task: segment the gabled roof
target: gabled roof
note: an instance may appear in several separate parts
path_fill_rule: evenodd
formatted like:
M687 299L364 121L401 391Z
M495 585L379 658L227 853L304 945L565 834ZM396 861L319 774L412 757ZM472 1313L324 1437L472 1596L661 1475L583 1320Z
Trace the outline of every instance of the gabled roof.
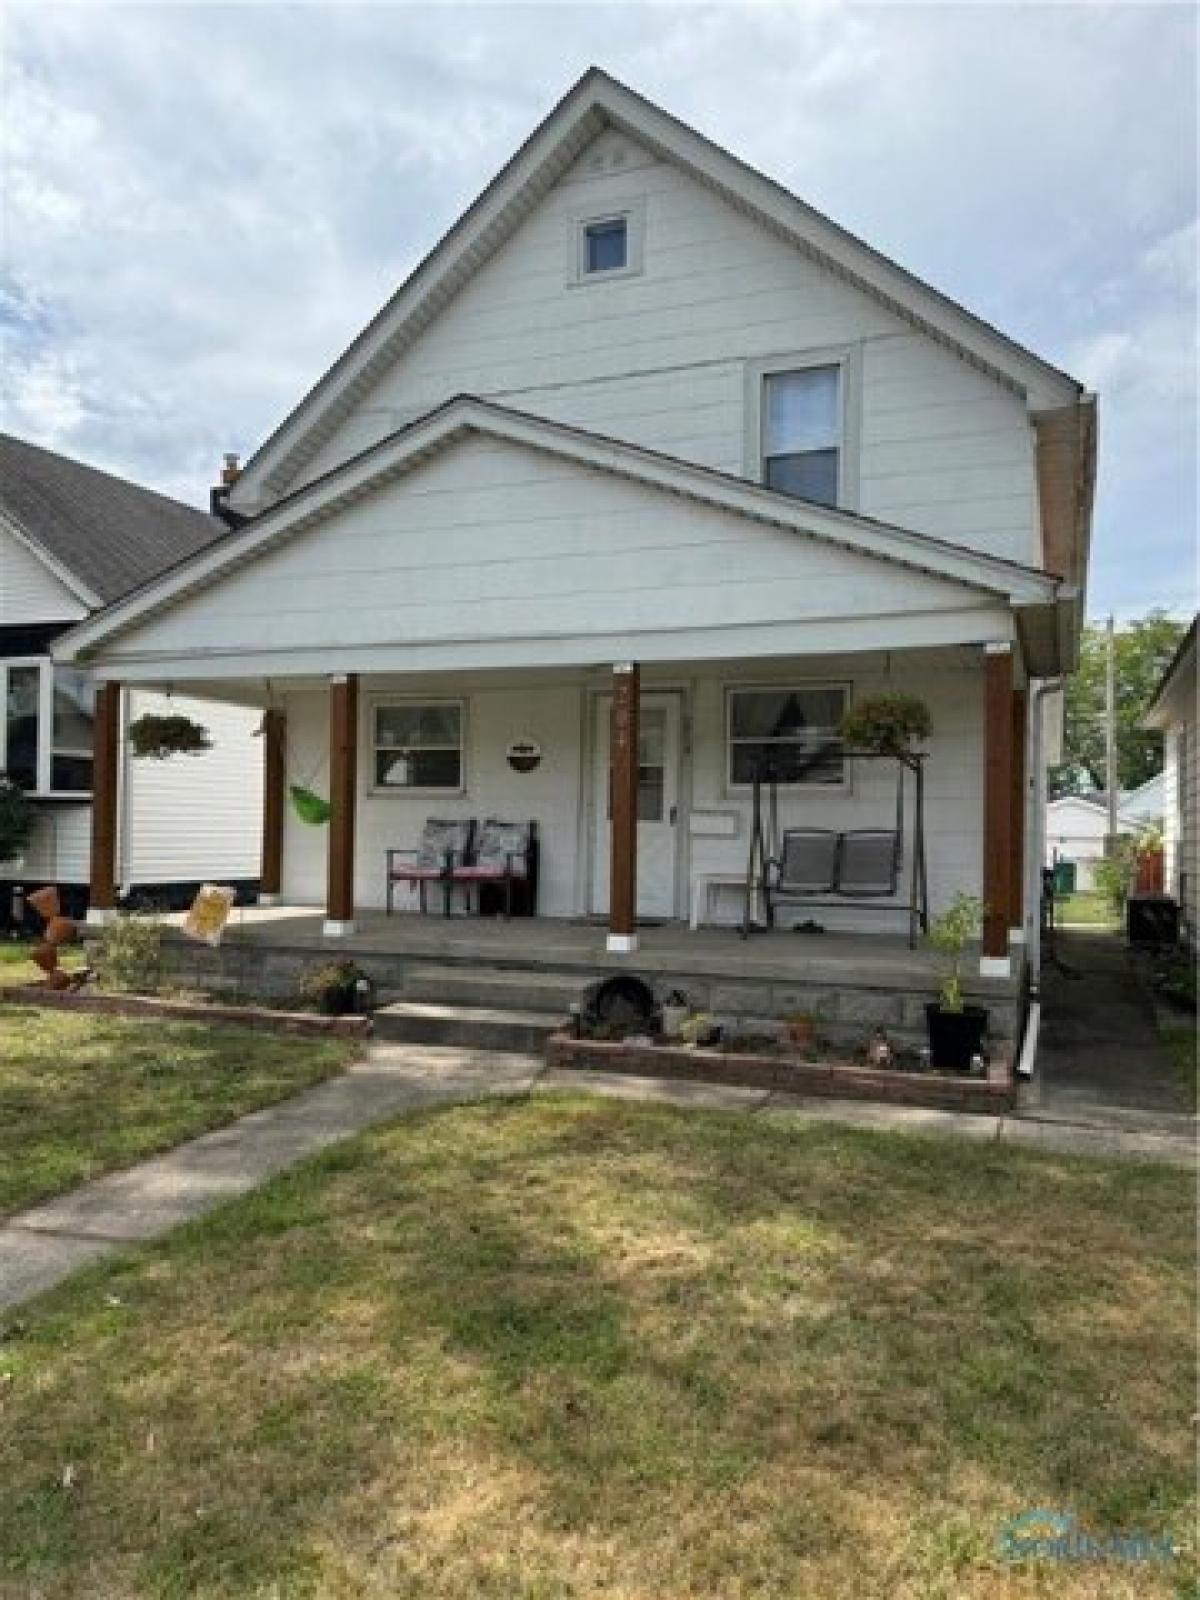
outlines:
M1173 657L1165 670L1142 720L1145 727L1157 730L1166 730L1181 713L1176 701L1185 701L1187 696L1179 691L1191 690L1191 704L1194 709L1196 689L1196 652L1197 632L1200 616L1196 616L1181 640Z
M223 537L226 525L189 506L13 436L0 433L0 521L76 593L82 603L94 609L118 599L158 573Z
M1025 395L1033 410L1075 404L1083 391L1076 381L904 269L712 141L594 66L579 80L369 324L249 461L231 501L249 510L253 497L283 492L355 404L501 244L599 133L612 126L681 168L748 215L960 356Z
M224 538L63 635L55 652L72 659L201 589L406 474L469 434L520 444L589 469L610 473L854 552L958 582L1013 604L1044 605L1055 600L1059 580L1030 567L852 513L810 504L737 477L470 396L458 396L298 490Z

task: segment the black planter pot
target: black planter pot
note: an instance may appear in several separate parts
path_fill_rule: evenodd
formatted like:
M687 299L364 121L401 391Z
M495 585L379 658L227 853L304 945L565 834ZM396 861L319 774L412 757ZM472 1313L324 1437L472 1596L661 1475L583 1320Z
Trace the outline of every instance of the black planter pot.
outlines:
M947 1012L936 1002L926 1004L927 1026L933 1067L945 1070L968 1071L972 1056L982 1053L983 1038L988 1024L988 1011L982 1007L967 1005L959 1012Z
M355 1014L357 999L355 985L329 988L322 991L319 1000L319 1011L326 1016L341 1016Z

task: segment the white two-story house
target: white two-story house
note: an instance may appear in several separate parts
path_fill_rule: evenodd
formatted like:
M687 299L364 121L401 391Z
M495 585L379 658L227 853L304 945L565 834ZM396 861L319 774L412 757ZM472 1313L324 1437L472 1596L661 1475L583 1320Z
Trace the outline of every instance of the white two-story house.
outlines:
M125 690L169 685L270 710L285 735L270 785L301 785L330 801L328 825L315 828L268 795L269 826L280 831L275 893L291 905L321 907L331 939L386 903L385 851L417 845L427 818L535 820L540 844L539 917L604 920L610 952L636 949L638 919L685 921L698 901L702 918L737 921L754 825L755 774L772 773L769 830L900 830L896 907L910 894L915 798L898 813L895 764L857 760L838 739L842 712L861 698L896 691L921 697L933 721L923 766L924 852L933 911L963 890L987 901L983 970L999 975L1034 921L1041 850L1038 804L1040 686L1073 668L1086 573L1095 449L1095 403L1075 380L855 238L773 181L599 70L587 72L244 468L228 499L243 526L77 626L56 643L56 655L95 674L110 716ZM835 884L820 912L822 926L903 931L887 907L839 899ZM112 871L103 843L93 867L93 905L107 907Z

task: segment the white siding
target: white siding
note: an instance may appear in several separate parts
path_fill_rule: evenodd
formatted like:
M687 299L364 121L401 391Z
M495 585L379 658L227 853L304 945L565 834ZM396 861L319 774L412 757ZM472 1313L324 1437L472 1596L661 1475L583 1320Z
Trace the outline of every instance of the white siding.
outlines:
M77 620L85 616L86 610L69 588L23 543L0 526L0 625L28 625L40 623Z
M145 885L202 879L257 878L260 864L263 756L261 739L254 737L261 713L215 702L137 692L129 694L129 719L149 711L187 714L208 728L214 742L212 751L161 761L135 758L123 751L122 844L119 877L123 884Z
M1164 743L1164 839L1167 890L1180 900L1184 922L1190 939L1194 944L1200 924L1200 747L1194 717L1175 723L1166 733Z
M751 521L521 446L472 437L449 448L409 476L380 490L223 579L219 605L203 593L131 632L121 647L141 652L179 654L224 649L310 651L342 646L453 644L484 640L566 640L578 660L607 659L588 639L687 629L716 634L721 630L781 625L791 630L837 618L898 617L920 629L924 617L987 605L985 597L964 586Z
M765 229L693 179L610 131L592 147L382 379L304 470L301 482L315 477L456 393L472 393L737 474L757 472L745 439L750 360L828 350L855 352L862 392L851 396L851 412L861 417L859 509L875 516L1027 562L1037 561L1033 443L1023 401ZM645 272L606 283L571 285L565 266L574 218L578 213L645 198ZM624 149L623 169L599 174L591 169L598 152Z
M467 707L466 793L460 796L370 795L370 699L386 688L380 680L362 682L356 896L361 909L384 906L384 851L389 847L413 847L427 816L494 816L537 820L543 856L539 912L556 918L581 914L587 904L588 808L592 790L586 732L589 695L611 687L607 674L591 673L551 682L545 675L523 681L461 676L391 680L388 695L462 697ZM750 798L725 786L724 690L735 682L849 681L856 696L899 689L921 695L930 707L935 729L927 771L927 844L931 901L936 910L960 891L980 893L983 772L981 662L976 652L951 651L901 657L847 657L660 669L643 674L643 689L681 689L691 723L691 751L683 756L680 912L687 908L691 872L744 872L750 833ZM786 793L781 796L779 824L842 827L892 826L895 806L895 773L890 763L860 763L848 793ZM288 696L289 779L328 794L327 701L324 692ZM327 828L303 825L287 807L282 898L291 903L321 905L325 894ZM688 838L688 809L735 811L738 833L729 839ZM903 931L903 917L821 910L811 913L827 926ZM503 759L508 742L526 735L540 741L543 764L532 774L514 774ZM737 910L736 896L725 895L717 914L731 919Z

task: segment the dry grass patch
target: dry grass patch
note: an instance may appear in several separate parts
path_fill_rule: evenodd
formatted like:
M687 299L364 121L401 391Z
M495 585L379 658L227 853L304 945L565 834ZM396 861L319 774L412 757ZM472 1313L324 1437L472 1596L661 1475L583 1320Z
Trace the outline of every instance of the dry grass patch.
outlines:
M6 1516L0 1524L0 1593L25 1600L101 1596L506 1600L855 1596L857 1600L1002 1600L1181 1593L1189 1567L1011 1566L996 1551L1003 1519L1034 1506L1070 1508L1094 1529L1189 1532L1191 1503L1192 1315L1189 1181L1173 1170L1062 1159L1026 1151L617 1103L541 1100L430 1112L343 1146L162 1244L86 1275L41 1303L0 1350Z
M5 1004L0 1010L0 1217L114 1168L120 1167L297 1092L341 1069L358 1050L347 1041L300 1038L214 1024L121 1018Z

